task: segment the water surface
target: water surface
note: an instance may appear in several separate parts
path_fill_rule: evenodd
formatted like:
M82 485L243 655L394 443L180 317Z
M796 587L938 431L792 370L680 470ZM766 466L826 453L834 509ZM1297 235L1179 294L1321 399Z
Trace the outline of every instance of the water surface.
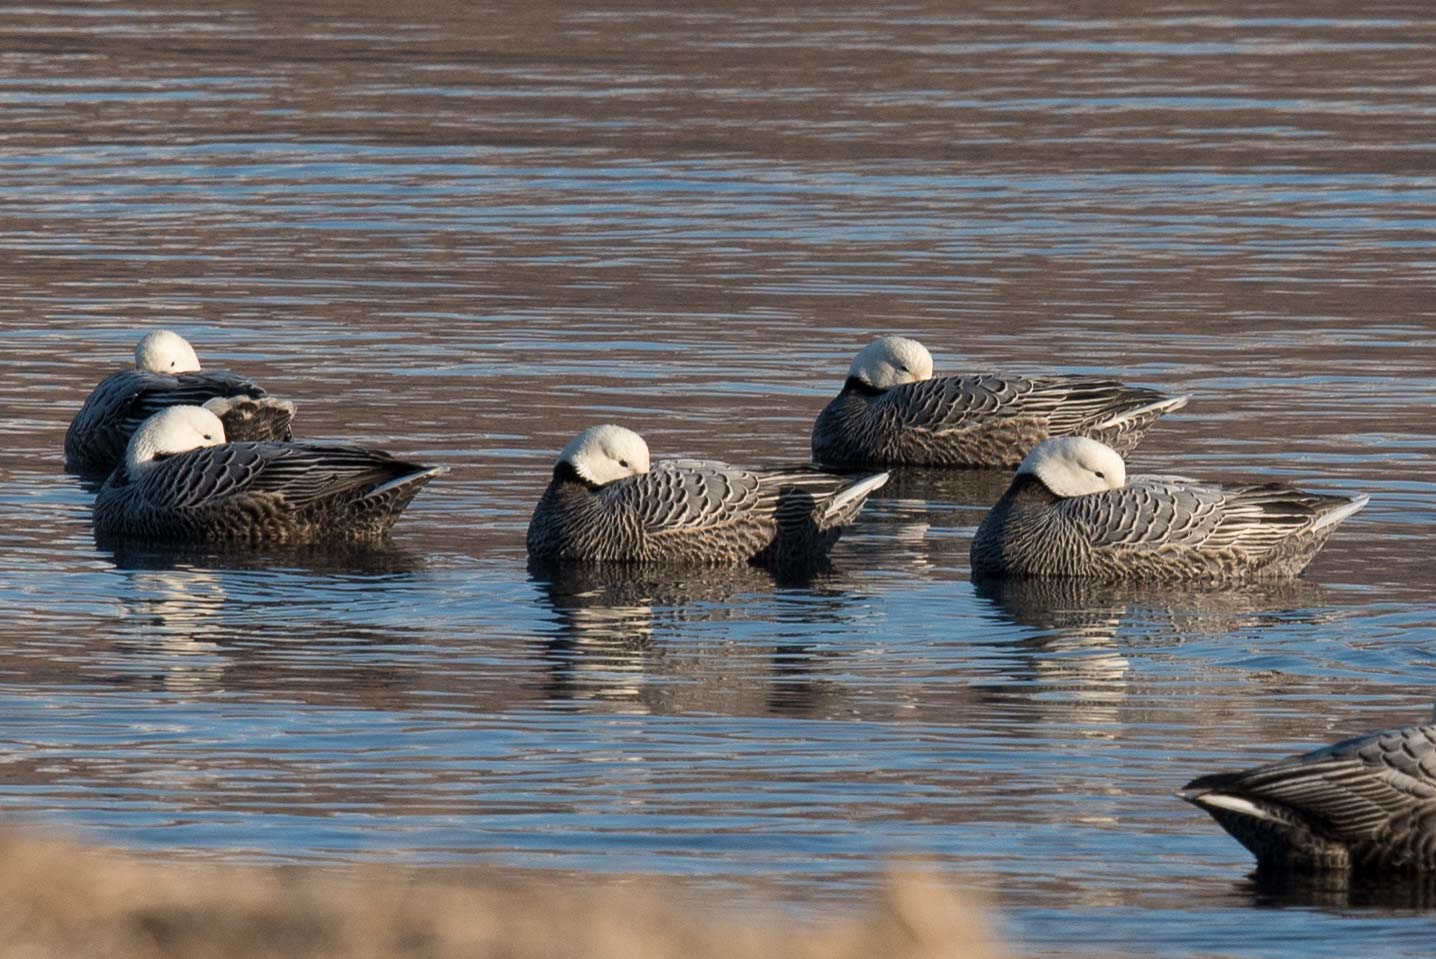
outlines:
M1040 0L991 16L934 5L708 7L333 3L10 7L0 19L0 247L2 609L0 795L9 814L178 858L494 864L677 875L737 897L780 890L823 909L865 896L891 860L911 856L991 898L1021 949L1269 956L1425 955L1431 929L1423 897L1258 889L1245 851L1172 793L1191 777L1428 715L1436 628L1429 574L1436 371L1433 17L1420 6L1379 4L1334 17L1292 3L1124 5L1094 17ZM615 420L643 432L656 456L703 455L749 464L806 459L808 427L862 344L890 330L927 342L939 370L1100 371L1193 396L1135 454L1133 469L1274 479L1373 497L1296 584L1209 592L973 585L966 546L1005 476L909 472L876 497L823 576L788 583L755 569L562 576L526 567L522 532L559 447L584 425ZM156 324L190 336L208 366L241 370L299 404L303 437L360 441L450 467L400 521L392 550L356 555L222 555L95 547L86 488L62 473L62 431L92 386Z

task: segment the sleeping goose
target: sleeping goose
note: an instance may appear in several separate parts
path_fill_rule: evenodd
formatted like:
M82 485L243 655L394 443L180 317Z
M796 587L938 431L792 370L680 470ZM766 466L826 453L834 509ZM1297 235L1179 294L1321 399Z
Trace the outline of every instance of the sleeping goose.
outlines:
M1181 797L1207 811L1221 826L1257 857L1259 869L1281 871L1436 872L1436 725L1427 724L1377 732L1246 771L1203 776L1187 784Z
M203 371L192 345L173 331L159 330L143 336L135 350L135 368L110 374L96 387L72 421L65 437L66 470L86 476L103 477L123 461L129 439L146 418L166 407L181 405L206 405L224 422L227 436L232 440L289 440L294 404L273 399L257 384L232 372Z
M545 560L735 564L752 561L778 566L817 562L861 509L867 495L887 481L886 473L858 478L837 475L810 468L783 470L747 470L712 461L677 460L650 465L647 445L637 433L611 424L585 429L562 450L550 484L537 505L528 529L527 544L531 558Z
M1022 462L1008 490L982 520L970 547L973 574L1091 577L1104 580L1178 581L1292 577L1301 572L1341 521L1365 506L1369 498L1314 494L1279 484L1245 485L1202 484L1174 477L1126 477L1124 461L1112 448L1086 437L1064 437L1041 442Z
M380 539L389 530L412 498L440 469L399 461L386 453L352 446L329 446L258 441L226 442L223 424L212 412L200 407L174 405L148 418L131 438L124 461L99 490L92 513L97 537L185 543L295 545Z
M985 467L1017 465L1036 443L1051 436L1086 435L1110 444L1125 456L1160 416L1184 406L1188 399L1093 376L1063 375L1028 377L993 374L934 377L931 355L919 341L899 336L882 336L860 352L852 362L843 390L823 408L813 427L811 441L813 462L832 467L907 465Z

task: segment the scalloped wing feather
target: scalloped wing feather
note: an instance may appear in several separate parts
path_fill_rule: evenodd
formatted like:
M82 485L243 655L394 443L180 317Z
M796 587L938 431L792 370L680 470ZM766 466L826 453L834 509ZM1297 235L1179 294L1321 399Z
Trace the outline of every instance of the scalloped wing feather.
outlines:
M386 454L357 447L296 445L272 443L239 442L194 450L171 458L163 469L144 479L147 501L181 510L209 504L228 497L262 495L278 496L295 509L344 492L396 478L403 464Z
M714 461L681 460L658 463L648 472L608 486L601 491L606 511L632 510L636 513L645 531L652 536L681 535L727 527L752 518L759 507L759 480L755 474Z
M924 430L939 433L967 428L976 418L1018 413L1018 399L1028 391L1026 380L989 375L940 377L890 388L873 403L875 414L895 416L905 429Z
M1026 377L992 374L936 378L892 388L876 401L875 406L892 411L906 428L940 433L965 429L981 418L1022 417L1046 421L1053 436L1077 432L1127 408L1135 409L1170 398L1160 392L1098 377Z
M1219 488L1204 486L1181 486L1171 483L1138 481L1119 489L1059 501L1054 508L1065 513L1090 531L1090 540L1095 547L1141 547L1169 545L1202 546L1208 541L1221 522L1224 499Z
M1056 506L1093 530L1092 541L1096 546L1184 546L1214 550L1233 549L1258 556L1299 533L1312 528L1325 505L1337 499L1276 484L1246 486L1188 485L1157 477L1133 477L1123 489L1063 501Z

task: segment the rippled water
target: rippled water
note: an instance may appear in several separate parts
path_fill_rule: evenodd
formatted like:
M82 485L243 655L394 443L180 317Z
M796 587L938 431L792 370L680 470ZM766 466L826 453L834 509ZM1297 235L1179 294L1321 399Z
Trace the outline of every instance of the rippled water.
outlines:
M1436 22L1421 5L1363 5L1360 15L1309 15L1304 3L1119 5L1100 18L1040 0L997 13L953 14L942 4L804 8L335 3L8 7L0 21L0 359L0 533L6 642L0 652L0 796L10 814L177 856L337 862L382 858L679 874L735 894L777 886L822 904L862 896L892 859L913 855L991 898L1020 949L1295 956L1425 955L1431 920L1407 894L1361 898L1254 888L1247 853L1172 792L1196 773L1250 763L1429 713L1436 624L1430 574L1436 381L1436 139L1432 135ZM752 569L559 578L526 568L522 532L558 448L583 425L616 419L643 432L657 456L701 454L745 463L805 459L809 424L861 345L886 330L920 337L942 370L1103 371L1193 395L1139 450L1133 468L1220 477L1272 477L1373 497L1295 585L1208 593L972 586L966 544L1005 476L914 472L896 478L836 549L832 573L792 584ZM216 555L97 550L88 530L89 491L61 472L63 428L95 381L124 362L140 330L163 323L191 337L209 367L239 369L299 403L304 437L353 439L452 467L400 521L392 551L360 556Z

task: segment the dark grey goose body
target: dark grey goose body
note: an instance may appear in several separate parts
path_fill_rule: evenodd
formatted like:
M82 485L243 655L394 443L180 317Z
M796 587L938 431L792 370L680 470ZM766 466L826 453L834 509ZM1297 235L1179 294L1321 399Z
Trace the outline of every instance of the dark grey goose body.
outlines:
M754 562L779 568L819 561L859 512L868 494L886 481L886 474L862 477L842 476L807 467L784 470L747 470L712 461L678 460L649 466L647 447L639 436L620 427L602 426L585 431L566 447L532 516L527 537L528 552L533 559L594 562L645 562L714 565Z
M1274 871L1347 871L1355 874L1436 872L1436 725L1426 724L1388 730L1343 741L1332 746L1245 771L1201 776L1185 786L1181 796L1206 811L1228 832L1256 856L1260 869Z
M1171 477L1126 477L1124 461L1112 449L1087 438L1073 437L1044 441L1023 462L1008 489L983 519L971 543L970 558L974 575L1079 576L1102 580L1191 581L1288 578L1301 573L1341 521L1363 507L1369 498L1310 493L1281 484L1239 485L1203 484Z
M154 416L133 436L125 464L115 470L98 492L93 511L96 538L225 545L301 545L378 540L387 534L409 502L441 469L402 461L380 451L351 446L249 441L225 443L218 419L199 407L173 407ZM147 431L185 418L197 423L204 440L163 441L146 449Z
M917 466L987 467L1017 465L1038 442L1054 436L1081 435L1092 437L1125 454L1133 450L1156 419L1185 405L1188 399L1099 377L1077 375L1029 377L995 374L931 377L932 360L920 343L901 337L881 337L856 357L842 391L824 407L814 424L810 443L815 463L836 467Z
M143 338L136 350L136 368L117 372L105 378L91 393L70 424L65 437L66 471L97 479L106 476L123 461L128 442L141 423L159 411L174 406L207 406L223 421L228 438L235 440L289 440L294 403L270 398L265 390L248 378L230 372L201 370L192 348L183 338L169 331L156 331Z

